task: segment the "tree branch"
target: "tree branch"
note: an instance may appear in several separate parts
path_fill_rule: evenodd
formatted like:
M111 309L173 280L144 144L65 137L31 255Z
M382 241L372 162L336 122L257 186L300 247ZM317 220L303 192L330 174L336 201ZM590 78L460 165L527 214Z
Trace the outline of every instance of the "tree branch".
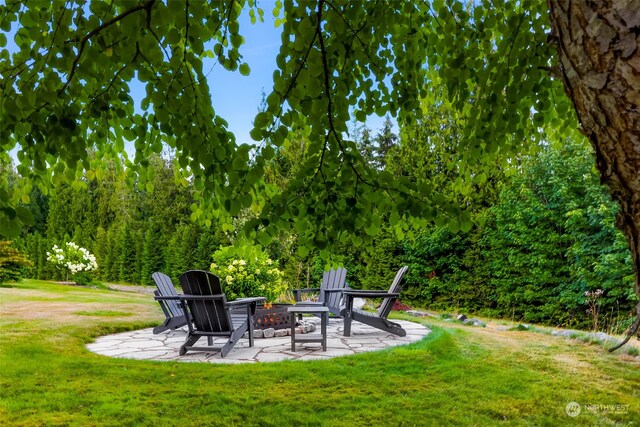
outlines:
M637 334L640 336L640 301L636 307L637 314L635 322L631 326L627 335L623 341L608 350L609 352L613 352L618 349L625 345L633 336Z
M114 84L120 73L126 69L129 64L133 64L137 58L140 53L138 45L136 45L136 52L134 56L130 62L125 64L117 71L107 87L107 88L102 91L98 94L94 96L87 106L89 106L103 95L109 92Z
M353 28L350 23L336 7L330 2L326 2L342 19L345 24L349 29L352 33L353 37L359 42L362 47L365 54L371 63L379 72L384 72L378 64L370 54L369 50L365 44L360 38L358 33L359 33L365 28L367 23L366 19L362 26L358 29Z
M323 67L325 92L328 100L327 113L329 124L327 138L325 138L325 149L329 138L329 134L333 134L342 153L346 154L346 150L341 141L341 137L335 129L333 121L333 104L331 94L331 90L329 78L330 74L329 69L326 49L322 35L322 29L321 25L322 19L322 8L324 0L318 1L317 16L317 21L316 33L319 40L321 54ZM358 180L364 184L374 188L386 191L390 195L394 192L408 198L416 200L426 206L432 206L436 203L428 203L424 200L398 188L392 188L387 186L383 186L365 179L352 162L347 159L346 161Z
M149 15L150 10L155 1L156 0L147 0L141 4L125 11L119 15L104 23L91 31L83 37L76 57L73 62L71 71L70 72L67 81L58 93L59 95L63 93L69 85L75 74L78 64L83 53L88 40L110 26L120 21L131 14L141 10L146 10Z

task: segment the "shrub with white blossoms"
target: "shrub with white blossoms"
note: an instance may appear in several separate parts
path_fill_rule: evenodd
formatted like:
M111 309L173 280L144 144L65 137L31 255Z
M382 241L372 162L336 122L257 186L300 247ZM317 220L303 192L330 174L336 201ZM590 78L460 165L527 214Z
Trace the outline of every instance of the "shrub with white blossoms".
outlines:
M73 242L68 242L61 248L54 244L51 252L47 252L47 260L55 265L59 268L66 270L68 282L69 274L73 275L84 271L88 272L94 270L98 267L95 256L86 249Z
M235 299L245 297L266 297L268 301L274 301L285 292L286 287L283 281L283 274L269 257L260 248L253 246L245 246L241 248L231 246L220 249L213 254L214 261L210 268L213 273L220 277L223 289L228 299Z

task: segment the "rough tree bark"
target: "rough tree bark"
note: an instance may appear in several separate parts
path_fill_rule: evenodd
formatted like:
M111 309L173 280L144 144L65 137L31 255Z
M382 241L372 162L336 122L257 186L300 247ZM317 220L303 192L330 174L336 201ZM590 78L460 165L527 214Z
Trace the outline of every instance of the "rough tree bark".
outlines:
M626 235L630 246L635 276L635 293L640 298L640 0L548 0L553 34L558 44L559 57L566 93L573 101L583 132L589 139L595 149L596 159L602 182L608 186L614 199L619 203L618 225ZM614 350L625 344L638 330L640 323L640 302L637 307L637 316L624 341L610 351Z

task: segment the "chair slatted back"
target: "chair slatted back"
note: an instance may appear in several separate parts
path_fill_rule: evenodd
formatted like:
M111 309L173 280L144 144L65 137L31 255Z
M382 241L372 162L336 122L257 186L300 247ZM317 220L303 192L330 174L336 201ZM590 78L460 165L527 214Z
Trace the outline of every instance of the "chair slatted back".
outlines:
M176 290L169 276L160 272L156 272L151 275L158 289L154 292L156 296L177 296ZM159 302L164 312L167 317L178 317L184 315L183 310L178 300L165 300Z
M408 266L404 266L399 269L389 289L388 293L400 293L405 273L408 269ZM386 318L392 309L393 305L397 298L395 297L389 297L385 298L378 309L378 316L382 318Z
M346 276L347 272L345 268L338 268L323 273L323 278L321 286L321 289L344 289L346 286ZM339 307L342 294L339 292L328 292L324 294L324 299L322 300L327 307Z
M184 273L180 276L179 280L185 295L221 295L213 299L205 301L191 300L186 300L196 329L205 332L227 332L233 330L233 325L226 304L226 298L222 291L219 278L215 275L209 272L200 270L192 270Z

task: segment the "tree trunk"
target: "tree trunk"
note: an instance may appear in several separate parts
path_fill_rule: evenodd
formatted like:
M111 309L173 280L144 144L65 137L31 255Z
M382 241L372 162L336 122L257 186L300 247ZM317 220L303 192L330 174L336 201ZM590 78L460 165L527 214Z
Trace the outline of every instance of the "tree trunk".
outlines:
M548 0L553 34L557 42L565 90L573 102L583 132L590 140L595 150L597 164L602 182L608 185L613 197L620 205L617 223L627 237L630 246L635 276L635 292L640 300L640 47L640 0ZM640 323L640 301L637 307L637 318L623 344L637 331Z

